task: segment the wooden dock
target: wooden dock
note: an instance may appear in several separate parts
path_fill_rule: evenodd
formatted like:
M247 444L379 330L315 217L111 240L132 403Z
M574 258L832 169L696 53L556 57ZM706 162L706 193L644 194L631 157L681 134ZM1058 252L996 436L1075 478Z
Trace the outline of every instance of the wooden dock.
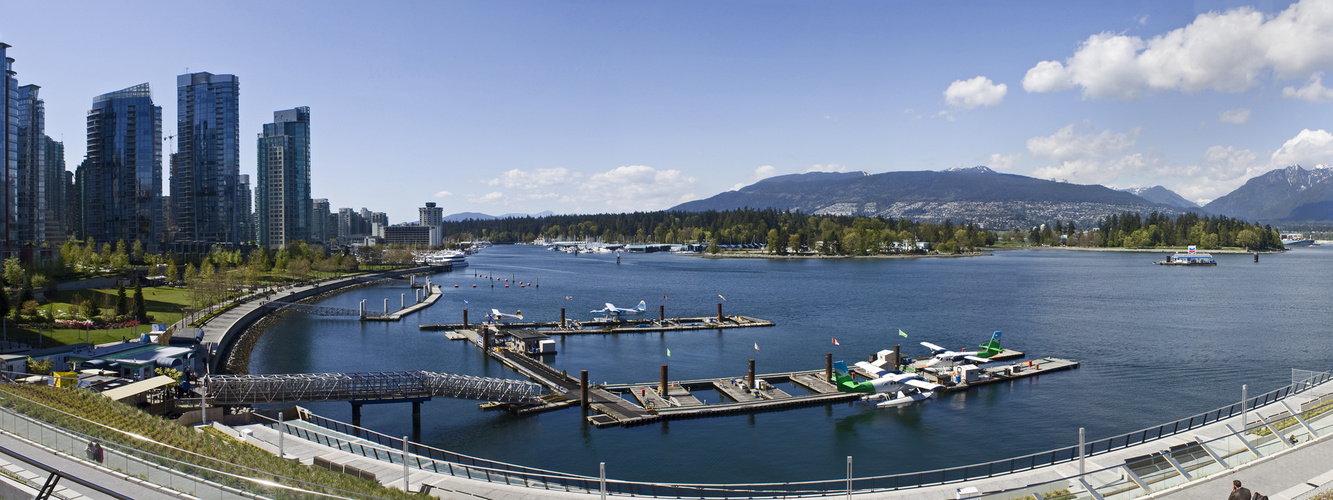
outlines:
M442 295L441 289L439 285L432 285L427 291L426 297L420 302L406 307L384 316L368 316L361 318L365 321L399 321L404 316L416 312L432 305L437 302Z
M864 394L839 392L834 384L826 379L824 369L797 372L754 374L757 387L748 387L748 377L718 378L667 382L665 394L661 390L661 382L589 386L588 391L589 408L595 413L586 419L596 427L640 425L675 419L698 418L771 411L848 402L860 399ZM526 377L552 390L545 404L533 406L501 406L516 414L543 412L579 405L582 398L580 380L535 358L508 348L492 346L486 354L502 362ZM955 383L946 376L923 373L929 379L936 379L945 387L941 393L964 391L975 387L1077 368L1079 363L1058 358L1047 357L1028 361L981 368L978 379L968 383ZM478 325L477 329L454 329L446 332L447 338L469 341L480 347L482 343L481 332L502 333L498 325ZM714 404L698 398L690 391L712 391L720 395ZM810 394L793 395L773 385L787 383L805 390ZM1007 351L1007 357L1012 357L1017 351Z
M549 335L608 334L638 333L680 331L711 330L738 328L775 326L771 321L739 315L723 316L720 321L717 317L689 317L658 319L638 319L618 321L590 321L584 322L568 320L562 326L560 322L506 322L493 325L505 329L533 329ZM418 326L422 330L431 331L469 329L476 328L484 324L431 324Z

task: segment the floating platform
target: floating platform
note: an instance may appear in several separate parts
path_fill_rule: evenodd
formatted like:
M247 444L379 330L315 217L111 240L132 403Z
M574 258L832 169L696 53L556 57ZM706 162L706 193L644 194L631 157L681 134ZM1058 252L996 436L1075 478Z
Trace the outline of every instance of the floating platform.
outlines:
M766 327L776 325L771 321L739 315L733 315L720 318L714 316L698 317L668 318L664 320L652 319L644 319L613 321L566 321L564 326L557 322L504 322L487 325L483 323L467 324L441 324L419 325L420 330L433 331L451 331L473 329L483 326L494 326L502 329L532 329L548 335L609 334L704 330L710 330L751 327Z
M431 285L431 289L427 289L426 297L420 302L409 306L384 316L366 316L361 319L364 321L399 321L404 316L419 311L436 303L442 295L441 289L439 285Z

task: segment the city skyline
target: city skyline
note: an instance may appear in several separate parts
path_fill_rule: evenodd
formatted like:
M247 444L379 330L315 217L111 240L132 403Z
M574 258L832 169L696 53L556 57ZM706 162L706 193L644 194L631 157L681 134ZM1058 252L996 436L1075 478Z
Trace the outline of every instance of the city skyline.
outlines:
M659 210L777 175L810 171L936 170L986 164L996 171L1117 187L1166 186L1195 201L1217 198L1271 168L1333 162L1333 137L1324 123L1333 94L1321 80L1333 64L1333 8L1321 2L1198 2L1138 4L1033 2L1015 5L759 2L654 4L505 2L396 4L396 9L321 3L265 4L263 17L251 9L148 3L168 20L158 29L114 32L117 45L151 47L151 56L110 60L83 49L93 26L133 21L137 9L117 10L92 3L70 10L56 27L9 25L0 34L17 63L18 82L42 86L48 135L65 143L67 165L78 165L87 143L79 138L88 98L145 80L166 90L178 75L208 72L245 78L248 91L240 106L240 135L257 137L272 110L309 105L322 117L312 140L311 192L338 207L369 207L387 212L393 222L411 221L423 202L434 201L447 213L584 213ZM256 174L255 145L241 140L240 173ZM14 19L38 19L48 7L32 1L16 5ZM301 71L294 71L287 50L300 55ZM205 16L209 23L169 22Z

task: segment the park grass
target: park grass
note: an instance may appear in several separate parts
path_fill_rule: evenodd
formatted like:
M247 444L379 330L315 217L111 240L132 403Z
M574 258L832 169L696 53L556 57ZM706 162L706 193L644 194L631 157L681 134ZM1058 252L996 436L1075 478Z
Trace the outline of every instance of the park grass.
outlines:
M67 389L35 385L0 384L0 404L31 417L90 436L111 449L136 449L179 461L163 465L230 486L274 498L326 498L274 489L252 481L246 481L209 471L186 466L179 462L264 481L270 481L311 491L319 491L341 497L408 499L422 497L383 486L376 482L290 461L218 432L202 432L144 412L137 408L114 401L87 389Z
M9 323L6 334L10 340L28 343L34 346L47 346L66 345L90 341L95 344L105 343L135 337L150 330L148 325L113 329L49 328L44 326L39 329L33 325L16 325ZM143 287L146 313L153 317L153 323L172 324L184 317L183 308L189 304L189 289L175 287ZM114 288L59 291L53 300L40 306L39 310L69 311L76 295L100 306L107 297L113 305L117 299L118 291ZM133 288L126 288L127 298L133 299Z

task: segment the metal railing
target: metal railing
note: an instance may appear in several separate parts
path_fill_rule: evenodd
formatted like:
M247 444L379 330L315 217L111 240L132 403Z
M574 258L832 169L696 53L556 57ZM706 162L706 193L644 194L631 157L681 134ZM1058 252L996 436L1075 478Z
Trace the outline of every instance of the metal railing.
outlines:
M409 442L409 467L478 480L536 488L597 492L600 478L545 470L477 458ZM979 464L910 473L854 478L850 479L851 490L860 492L880 491L955 483L1015 473L1078 460L1078 445L1038 453ZM694 498L823 496L848 491L849 478L777 483L717 484L660 483L606 480L607 493L636 496ZM348 436L369 441L370 445L343 438L331 433L322 433L287 423L284 428L289 434L352 453L401 464L403 440L303 411L302 418L311 424ZM1085 444L1086 456L1098 455L1167 437L1231 418L1242 413L1242 403L1238 402L1221 408L1161 425ZM1299 386L1288 386L1248 399L1244 408L1251 410L1275 403L1302 390L1333 380L1329 373L1323 373Z

